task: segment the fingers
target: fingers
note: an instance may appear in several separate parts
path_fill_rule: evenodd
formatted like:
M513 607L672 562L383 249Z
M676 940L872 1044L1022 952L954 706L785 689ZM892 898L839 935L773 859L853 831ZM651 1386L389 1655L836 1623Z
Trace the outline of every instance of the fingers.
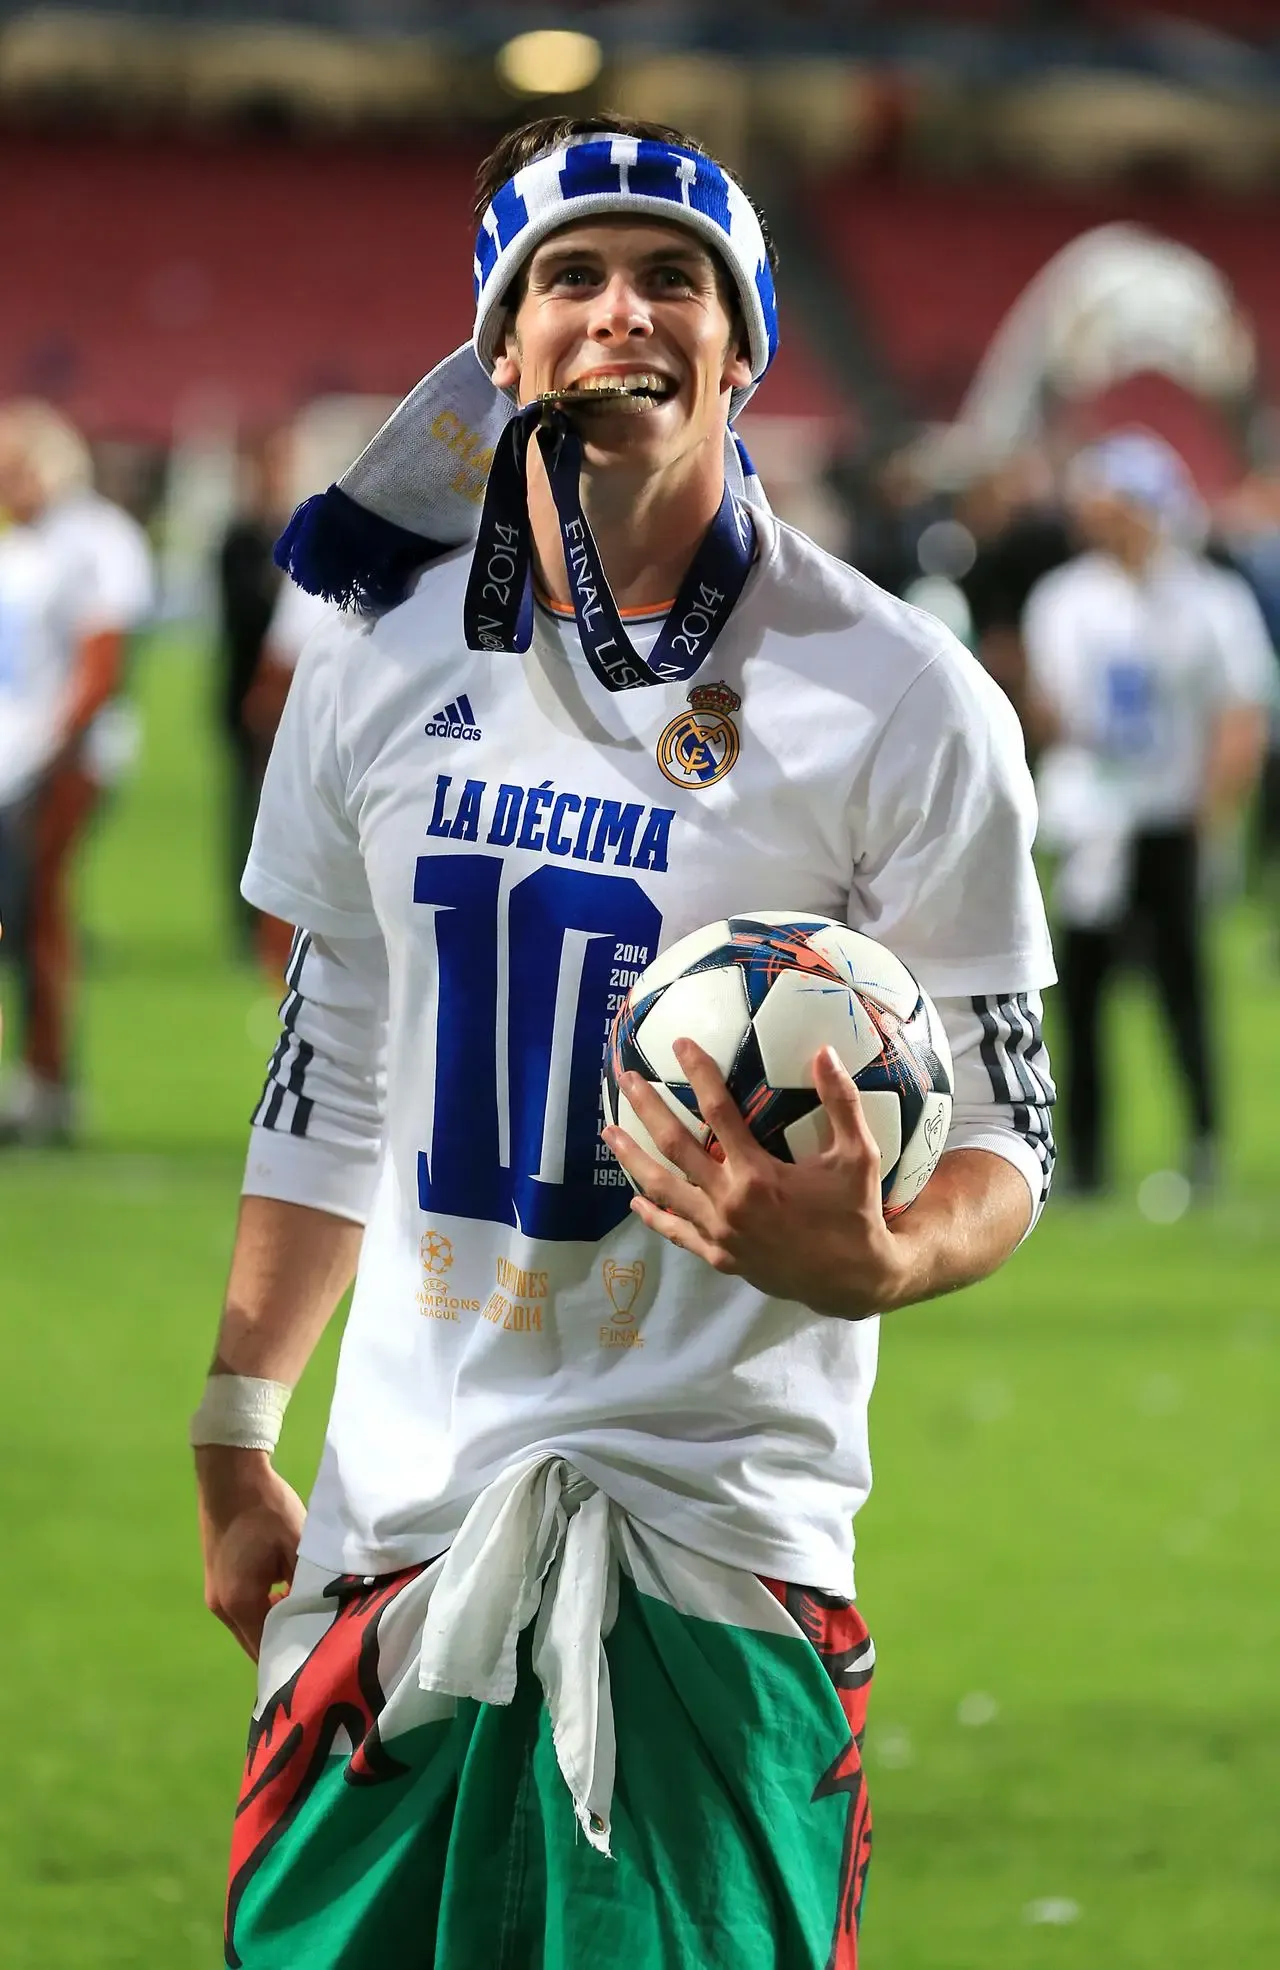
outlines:
M646 1197L636 1196L631 1201L630 1211L650 1228L671 1243L702 1259L717 1271L732 1273L739 1270L731 1253L688 1219L663 1208Z
M235 1528L220 1543L207 1564L205 1598L210 1611L230 1630L247 1654L257 1661L265 1618L276 1599L283 1597L273 1591L282 1583L291 1584L296 1565L296 1543L285 1537L263 1538L253 1528Z
M642 1076L632 1073L623 1076L619 1088L660 1152L681 1172L688 1185L702 1187L714 1176L717 1166L703 1145ZM603 1138L647 1196L659 1195L658 1186L668 1184L675 1179L662 1163L638 1145L624 1129L605 1129Z
M725 1153L726 1160L756 1158L765 1153L755 1140L712 1056L688 1038L675 1041L673 1050L697 1098L699 1110Z
M687 1213L696 1209L697 1187L679 1172L670 1170L657 1158L641 1147L625 1129L613 1125L602 1130L602 1139L641 1193L668 1209L678 1208Z
M269 1567L253 1575L239 1573L228 1576L227 1569L219 1567L212 1574L206 1590L206 1601L211 1611L233 1634L252 1659L257 1659L262 1629L269 1606L277 1570Z
M700 1114L712 1132L713 1145L710 1149L698 1141L643 1077L633 1073L623 1076L619 1086L661 1152L700 1190L714 1190L722 1167L729 1158L748 1163L764 1155L740 1112L713 1058L693 1041L680 1038L672 1048L696 1097ZM618 1157L648 1195L657 1195L648 1178L653 1168L643 1177L626 1157Z
M860 1160L865 1157L871 1157L879 1170L879 1149L866 1118L858 1088L833 1047L829 1045L820 1049L814 1060L814 1085L832 1127L834 1148L838 1151L851 1152Z
M206 1587L206 1606L228 1630L251 1660L258 1661L262 1630L270 1602L269 1591L263 1591L260 1596L251 1594L240 1587L229 1592L220 1591L215 1583Z

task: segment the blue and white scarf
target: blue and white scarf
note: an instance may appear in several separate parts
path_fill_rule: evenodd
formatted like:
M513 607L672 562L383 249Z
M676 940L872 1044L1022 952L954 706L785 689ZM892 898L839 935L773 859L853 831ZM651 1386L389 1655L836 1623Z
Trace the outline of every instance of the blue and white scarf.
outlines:
M473 338L436 367L409 394L335 485L300 505L276 547L276 562L306 591L373 616L399 604L425 564L477 537L495 452L512 422L523 417L527 442L530 414L492 384L490 374L512 281L542 241L563 226L601 215L628 214L690 228L718 254L735 285L747 333L752 383L732 394L731 424L769 367L778 346L776 301L765 241L755 212L742 189L712 159L678 147L616 134L575 140L521 168L497 193L481 221L474 258L476 310ZM768 505L745 448L731 430L725 440L726 512L741 537L746 507ZM527 648L527 624L521 624L498 647ZM638 675L611 682L611 688L657 680Z

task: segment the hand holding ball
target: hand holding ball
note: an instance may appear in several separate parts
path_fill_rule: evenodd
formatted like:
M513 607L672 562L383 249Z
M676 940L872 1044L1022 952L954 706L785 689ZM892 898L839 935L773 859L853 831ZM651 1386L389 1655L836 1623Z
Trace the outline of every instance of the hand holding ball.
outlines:
M672 1048L676 1039L690 1037L714 1060L754 1138L780 1161L797 1163L824 1149L830 1140L830 1122L814 1087L813 1063L820 1048L830 1045L859 1089L863 1112L879 1151L884 1216L895 1217L921 1193L945 1146L952 1105L952 1063L938 1012L904 965L881 945L835 921L814 915L759 911L719 921L692 933L661 954L637 979L615 1018L603 1082L606 1119L672 1169L618 1085L623 1074L637 1072L697 1141L714 1149L709 1128Z

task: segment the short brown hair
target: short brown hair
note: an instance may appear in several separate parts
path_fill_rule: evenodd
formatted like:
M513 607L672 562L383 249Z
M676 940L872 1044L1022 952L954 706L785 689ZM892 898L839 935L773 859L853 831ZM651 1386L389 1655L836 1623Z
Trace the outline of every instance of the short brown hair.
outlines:
M723 170L727 169L701 142L668 125L614 115L606 111L595 115L562 115L537 118L508 133L483 161L477 174L474 215L478 225L497 191L523 166L571 141L594 136L616 134L673 146L706 158ZM777 273L777 254L764 217L751 201L762 231L771 272Z

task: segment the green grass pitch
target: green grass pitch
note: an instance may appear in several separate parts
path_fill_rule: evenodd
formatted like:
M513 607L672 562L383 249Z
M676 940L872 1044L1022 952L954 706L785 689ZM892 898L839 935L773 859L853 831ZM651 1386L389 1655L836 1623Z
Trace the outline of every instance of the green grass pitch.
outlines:
M1232 1150L1223 1202L1168 1227L1145 1222L1131 1202L1138 1176L1175 1159L1177 1106L1150 1013L1130 1000L1116 1025L1125 1054L1124 1200L1102 1208L1055 1207L1028 1247L985 1289L886 1321L873 1429L878 1485L860 1526L860 1592L881 1652L867 1751L878 1829L863 1945L868 1970L1270 1970L1280 1959L1275 1810L1280 1799L1280 1598L1276 1591L1276 1415L1280 1410L1279 985L1264 963L1261 919L1241 907L1219 940L1231 1029ZM0 1164L4 1634L0 1956L8 1970L191 1970L220 1962L219 1895L252 1675L202 1605L184 1427L208 1358L229 1248L244 1132L270 1042L274 1005L259 979L224 956L216 883L220 839L208 676L195 651L161 641L141 667L146 763L101 830L84 873L94 958L83 1012L90 1141L79 1153L11 1156ZM305 1490L316 1456L334 1353L329 1342L290 1412L281 1466Z

